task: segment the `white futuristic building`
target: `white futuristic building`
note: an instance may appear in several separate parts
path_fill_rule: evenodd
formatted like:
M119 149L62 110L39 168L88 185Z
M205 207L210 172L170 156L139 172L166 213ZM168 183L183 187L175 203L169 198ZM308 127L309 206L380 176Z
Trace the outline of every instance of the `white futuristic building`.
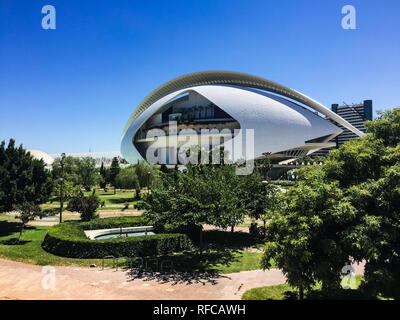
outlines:
M332 143L327 142L343 131L333 123L329 119L360 136L364 134L328 108L301 93L269 80L243 73L226 71L206 71L193 73L176 78L155 89L137 107L130 118L122 134L121 149L122 155L130 164L142 159L149 161L149 147L159 163L175 164L176 159L171 158L172 150L194 142L203 147L209 145L211 149L230 140L234 143L237 139L241 139L244 147L248 142L242 134L249 129L254 132L253 157L255 159L267 156L277 164L288 160L310 154L322 148L330 147ZM233 161L241 157L238 150L234 150Z
M43 160L46 166L49 167L53 164L54 160L54 158L48 154L40 150L27 150L27 152L29 152L33 158L39 160Z

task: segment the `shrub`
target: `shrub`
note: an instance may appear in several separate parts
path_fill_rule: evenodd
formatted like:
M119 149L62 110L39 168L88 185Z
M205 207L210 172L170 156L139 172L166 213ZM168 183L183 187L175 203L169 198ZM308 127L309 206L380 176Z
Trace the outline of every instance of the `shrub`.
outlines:
M62 223L50 228L41 246L47 251L56 255L74 258L101 258L108 255L119 256L154 256L167 254L192 248L192 243L188 237L184 234L172 233L122 238L117 238L102 240L91 240L86 237L84 230L139 226L148 224L149 222L146 218L140 217L124 217L120 218L112 218L98 219L88 222L71 221Z
M85 221L89 221L97 217L96 212L96 211L100 204L100 201L98 197L93 193L92 195L86 197L81 195L76 197L73 197L68 203L67 210L71 211L75 211L79 212L82 220Z
M110 228L129 227L151 225L150 220L142 216L136 216L134 217L121 217L109 218L95 219L88 222L80 222L79 225L85 230L107 229ZM159 229L156 230L159 231Z

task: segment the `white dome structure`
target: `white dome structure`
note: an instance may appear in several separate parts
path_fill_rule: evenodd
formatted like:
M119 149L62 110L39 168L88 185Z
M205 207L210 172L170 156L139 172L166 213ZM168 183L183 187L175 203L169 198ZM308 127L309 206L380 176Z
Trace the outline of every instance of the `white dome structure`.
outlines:
M172 80L156 89L143 100L135 110L124 129L121 140L121 153L128 162L132 163L142 159L155 163L178 164L180 159L172 156L174 150L196 144L201 147L209 146L209 150L216 146L229 142L233 145L232 158L233 162L243 157L242 152L236 151L236 143L250 144L242 134L252 131L254 135L251 158L255 159L267 156L275 162L279 162L307 155L320 149L333 146L330 140L342 132L335 122L350 130L359 136L365 135L338 115L318 102L296 91L271 81L247 74L227 71L206 71L185 75ZM148 159L150 154L155 156L156 161ZM321 117L318 112L326 117Z
M46 166L50 166L53 164L54 160L55 159L48 154L42 151L38 150L27 150L32 156L34 158L39 160L43 160Z

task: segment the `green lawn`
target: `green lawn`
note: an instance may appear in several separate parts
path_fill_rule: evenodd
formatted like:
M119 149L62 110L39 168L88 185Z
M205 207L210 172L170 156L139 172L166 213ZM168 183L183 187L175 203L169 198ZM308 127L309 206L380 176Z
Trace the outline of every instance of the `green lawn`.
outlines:
M18 220L17 218L16 220L14 215L1 214L0 212L0 221L7 221L16 222L20 220Z
M237 225L237 227L248 227L246 228L250 227L250 226L252 222L256 222L258 227L263 226L263 221L259 219L258 220L254 220L253 218L246 216L244 220L241 224Z
M28 226L23 233L21 243L17 242L19 231L19 224L11 222L0 221L0 257L17 261L41 265L76 265L88 267L92 264L101 265L101 259L76 259L60 257L49 253L42 249L41 244L46 234L49 227L36 227ZM229 273L250 270L259 269L260 265L261 253L230 249L212 249L206 250L201 255L197 249L191 252L179 253L165 257L159 257L159 259L168 259L173 261L176 271ZM111 266L112 262L110 259L105 265Z
M101 201L105 201L106 206L107 205L122 205L126 202L127 202L131 205L136 202L135 197L135 191L133 190L117 190L116 194L115 195L113 190L112 190L105 192L103 191L105 190L98 190L97 189L96 194L100 199ZM93 192L84 192L85 195L89 195Z
M238 251L233 253L234 260L230 262L229 261L224 264L220 263L215 265L215 271L222 274L239 272L241 271L254 270L261 269L260 264L262 256L262 253L253 252L245 251Z
M115 205L122 205L126 202L129 202L131 209L133 204L138 201L134 198L135 194L135 190L117 190L116 195L112 189L106 192L103 190L96 190L96 194L100 199L101 201L105 201L106 205L111 207L114 205L114 209L121 209L121 207L115 207ZM56 208L60 206L59 198L54 198L42 205L42 208L45 209ZM87 196L92 194L92 192L86 192L85 190L84 195ZM64 203L65 207L69 201L65 201Z
M243 271L260 269L260 262L262 255L261 253L238 250L220 249L211 249L202 251L202 254L197 250L191 252L177 253L167 256L159 257L159 261L168 260L172 261L175 271L182 272L203 272L224 274L229 273L233 273Z
M242 295L242 300L285 300L289 294L291 295L295 292L289 285L285 284L278 285L270 286L254 288L247 291Z
M60 257L51 254L42 249L41 244L46 234L49 227L34 227L28 226L23 233L20 244L17 241L19 233L18 224L6 222L0 222L0 257L17 261L41 265L76 265L89 267L93 263L99 266L101 265L101 259L75 259ZM109 265L110 261L106 263Z
M362 275L356 275L356 290L348 289L340 289L334 292L323 292L321 289L321 285L317 285L309 292L305 294L305 299L314 300L362 300L377 299L376 297L372 297L364 293L360 288L360 286L364 279ZM255 288L246 291L242 296L242 300L293 300L297 299L297 290L287 284L278 285ZM383 298L379 297L377 298L381 299Z

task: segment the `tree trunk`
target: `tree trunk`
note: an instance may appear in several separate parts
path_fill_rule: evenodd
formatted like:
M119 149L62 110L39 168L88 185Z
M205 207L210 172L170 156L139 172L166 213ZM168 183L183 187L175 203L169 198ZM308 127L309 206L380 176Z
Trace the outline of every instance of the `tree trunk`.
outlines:
M299 300L303 300L304 298L304 292L303 287L304 286L300 285L299 290Z
M23 230L24 226L24 223L22 223L21 227L18 241L20 242Z
M116 187L114 185L114 196L116 193Z
M199 237L200 239L199 238L200 242L200 254L204 253L203 252L203 228L201 225L200 229L200 233Z
M231 229L232 234L234 231L234 226L232 224Z

